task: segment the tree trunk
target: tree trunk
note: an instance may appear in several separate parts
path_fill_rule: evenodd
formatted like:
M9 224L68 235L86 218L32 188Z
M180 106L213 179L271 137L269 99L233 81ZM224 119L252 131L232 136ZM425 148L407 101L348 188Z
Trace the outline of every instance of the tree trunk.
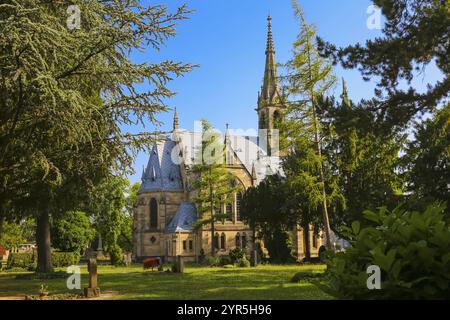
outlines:
M331 230L329 221L329 217L327 207L327 198L325 186L325 180L322 159L321 144L321 140L317 115L316 113L315 102L314 96L312 94L312 103L313 119L315 134L315 140L318 156L320 161L319 166L319 174L321 185L323 201L322 202L322 208L323 218L326 240L326 248L329 250L334 250L331 242Z
M214 232L215 234L214 215L214 199L212 186L210 183L210 201L211 219L211 255L214 256L215 256L215 237ZM210 175L211 173L211 167L210 170Z
M37 240L37 246L38 258L37 271L39 272L46 273L53 272L53 268L51 258L51 245L50 236L49 215L47 211L44 211L37 219L37 230L36 234Z
M306 218L306 222L304 222L302 226L303 230L305 254L305 260L308 261L311 259L310 236L309 224L309 220L307 219Z

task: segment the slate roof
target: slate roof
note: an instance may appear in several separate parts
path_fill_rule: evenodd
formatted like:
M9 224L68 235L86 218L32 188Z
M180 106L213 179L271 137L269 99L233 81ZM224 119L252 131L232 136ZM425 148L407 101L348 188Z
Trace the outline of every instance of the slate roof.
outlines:
M201 133L197 133L186 131L181 131L177 133L176 139L182 143L178 144L172 138L157 142L151 149L149 160L142 177L142 183L139 192L153 191L183 191L183 183L179 164L183 164L190 168L194 163L194 157L201 146ZM264 179L267 175L278 173L283 174L281 167L281 161L279 157L268 157L264 149L260 147L258 137L254 136L234 135L229 135L227 138L233 151L249 173L251 174L254 165L256 174L256 182L258 183Z
M179 165L172 161L171 156L173 150L176 145L175 141L168 140L157 142L151 149L149 160L146 168L142 175L142 183L139 192L165 190L182 191L183 187Z
M255 165L255 167L257 178L257 184L261 181L268 175L279 173L283 175L281 167L281 159L278 157L269 157L263 148L259 147L259 138L255 136L235 135L230 135L229 138L231 147L234 151L240 161L251 174L252 170L252 166ZM178 135L182 141L184 162L186 165L191 166L194 162L194 156L198 150L197 146L201 146L201 133L185 131L181 131Z
M166 227L164 231L165 233L184 232L191 232L194 228L194 223L197 221L196 208L195 204L191 202L182 202L179 207L174 217L170 223Z

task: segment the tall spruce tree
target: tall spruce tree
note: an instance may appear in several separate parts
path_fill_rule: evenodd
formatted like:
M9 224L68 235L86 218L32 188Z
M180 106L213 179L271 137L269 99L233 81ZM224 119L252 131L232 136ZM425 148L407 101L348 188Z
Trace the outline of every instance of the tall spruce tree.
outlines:
M110 171L121 172L128 171L134 156L139 150L149 144L151 137L145 133L130 134L122 130L124 126L148 121L156 123L155 113L168 109L163 101L174 94L165 86L173 77L182 75L193 66L168 60L157 63L134 63L130 58L131 52L148 48L158 50L169 38L174 36L176 23L184 19L189 12L184 5L171 14L165 6L156 4L149 5L137 0L73 1L7 0L0 3L0 95L0 219L7 215L34 215L37 219L38 271L51 272L49 217L75 208L89 199L89 193ZM75 12L79 13L80 25L74 28L68 19ZM147 89L137 90L136 85L148 83ZM74 11L68 13L68 6L76 6Z
M222 135L212 127L206 120L202 120L202 136L200 147L195 157L195 163L192 170L196 178L193 184L196 193L195 200L200 218L197 223L198 228L203 226L210 225L211 237L211 254L215 256L215 226L216 222L231 218L228 214L221 212L221 208L225 205L234 201L233 197L234 193L240 190L240 186L235 183L235 179L228 171L226 167L225 156L225 146L222 140Z

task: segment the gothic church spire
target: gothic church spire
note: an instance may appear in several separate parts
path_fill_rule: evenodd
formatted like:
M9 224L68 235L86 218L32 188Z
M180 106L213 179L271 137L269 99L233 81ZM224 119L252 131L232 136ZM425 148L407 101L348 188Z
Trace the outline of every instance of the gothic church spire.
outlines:
M260 98L268 104L270 104L278 102L280 97L280 92L279 83L277 77L277 70L275 56L275 52L272 33L271 24L272 17L269 15L267 19L268 23L267 41L265 54L266 54L265 70L263 83L261 91Z

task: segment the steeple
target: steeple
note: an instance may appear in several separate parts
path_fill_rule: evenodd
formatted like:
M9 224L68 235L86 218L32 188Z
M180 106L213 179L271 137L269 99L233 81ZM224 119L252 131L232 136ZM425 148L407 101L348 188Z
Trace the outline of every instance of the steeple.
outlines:
M341 96L342 102L344 105L350 106L350 100L348 96L348 93L345 79L343 77L342 80L342 92Z
M264 76L261 91L258 95L258 106L256 110L258 114L258 125L260 141L266 141L265 150L267 155L271 156L277 154L276 146L278 145L277 141L275 140L278 135L276 131L276 125L281 118L283 107L280 86L277 75L277 68L275 58L275 52L272 33L271 16L269 15L267 19L268 23L267 36L267 41L265 53L266 56Z
M179 127L179 121L177 112L176 107L174 111L173 126L173 131L178 131Z
M272 17L269 15L267 19L268 23L267 41L265 54L266 54L265 68L264 77L263 83L260 95L260 99L266 103L266 104L270 104L279 102L280 95L280 91L279 84L277 77L277 70L275 58L275 52L272 33L271 24Z

